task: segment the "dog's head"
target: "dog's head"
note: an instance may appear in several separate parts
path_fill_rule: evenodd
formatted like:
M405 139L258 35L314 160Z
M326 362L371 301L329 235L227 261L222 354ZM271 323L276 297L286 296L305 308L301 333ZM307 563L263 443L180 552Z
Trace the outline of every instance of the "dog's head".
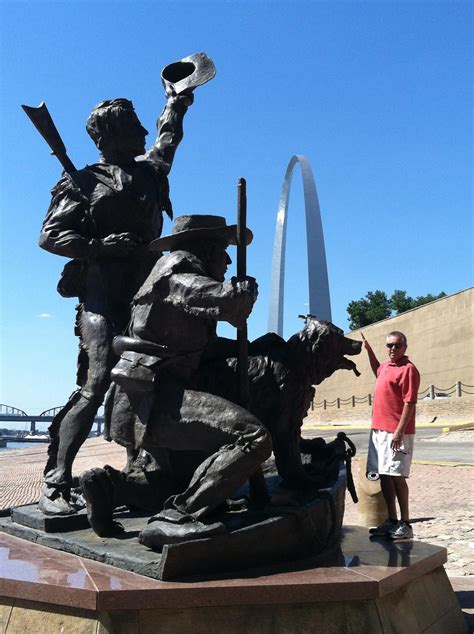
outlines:
M330 322L318 320L312 317L307 317L304 329L297 336L310 353L312 381L313 385L319 384L339 369L353 370L356 376L360 375L354 362L344 356L358 355L361 351L362 343L345 337L343 331Z

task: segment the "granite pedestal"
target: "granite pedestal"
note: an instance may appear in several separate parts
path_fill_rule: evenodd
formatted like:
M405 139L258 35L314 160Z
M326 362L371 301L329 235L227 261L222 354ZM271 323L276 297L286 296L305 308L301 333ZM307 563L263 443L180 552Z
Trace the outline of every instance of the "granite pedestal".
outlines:
M230 577L192 579L179 582L159 581L0 533L0 631L5 633L30 632L37 634L76 633L80 634L133 633L208 634L310 632L352 633L465 633L468 629L443 567L447 556L444 548L418 542L391 543L384 540L370 540L364 528L349 526L343 529L341 549L329 559L316 567L310 560L275 570L271 568L244 570Z

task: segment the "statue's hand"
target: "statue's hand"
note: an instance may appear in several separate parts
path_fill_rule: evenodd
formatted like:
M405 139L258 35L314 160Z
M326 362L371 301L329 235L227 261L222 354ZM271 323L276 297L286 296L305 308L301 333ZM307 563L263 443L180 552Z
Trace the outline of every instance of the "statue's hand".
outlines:
M179 103L186 107L188 107L193 104L194 98L193 89L188 89L178 94L174 90L173 86L170 84L166 84L165 90L168 100L172 100L174 102Z
M194 94L192 89L187 89L189 90L184 91L177 96L177 98L184 106L188 107L192 105L194 101Z
M100 241L99 254L125 256L136 249L141 245L142 241L137 235L129 232L123 232L125 233L111 234L101 240Z
M258 284L255 278L250 276L246 276L244 280L236 280L235 284L241 293L246 295L250 298L253 304L257 300L258 294Z
M234 296L237 301L235 314L230 318L228 320L232 325L240 329L245 325L245 321L251 312L258 295L258 285L255 278L249 277L239 281L236 277L232 277L230 281L226 283L232 285Z

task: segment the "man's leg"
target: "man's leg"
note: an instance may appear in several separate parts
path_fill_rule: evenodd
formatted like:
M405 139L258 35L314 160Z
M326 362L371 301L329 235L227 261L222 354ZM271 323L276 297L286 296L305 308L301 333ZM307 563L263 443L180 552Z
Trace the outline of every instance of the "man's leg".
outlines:
M168 499L165 503L165 511L151 519L149 527L142 532L139 541L151 547L159 547L165 543L204 536L207 526L195 521L205 516L238 490L271 454L271 441L269 433L250 412L218 397L206 393L186 390L181 393L182 402L178 412L170 408L165 396L158 395L159 414L147 440L168 449L203 451L210 456L197 468L189 485L185 491ZM179 415L179 419L171 419L170 412ZM167 397L172 396L167 389Z
M382 493L387 507L388 518L392 520L397 520L396 495L395 487L394 485L392 476L386 475L381 474L380 477Z
M396 496L400 509L401 520L407 523L409 522L409 491L407 483L406 478L402 476L393 476L391 478Z
M379 527L370 529L371 534L377 536L383 536L390 527L395 525L397 520L396 499L395 489L391 480L391 476L384 474L387 467L387 444L388 440L386 432L379 430L371 430L369 437L367 464L366 471L380 474L380 480L382 492L387 510L387 518Z
M401 519L393 529L389 531L388 536L389 537L394 540L413 539L413 529L409 522L409 491L405 476L392 476L393 484L398 502L400 507Z
M409 490L407 480L410 470L413 452L414 439L414 435L405 435L403 439L403 445L398 452L394 452L393 459L392 470L394 474L391 478L400 509L401 519L396 526L388 533L389 537L395 540L406 539L413 539L413 530L409 522Z
M138 459L132 469L127 472L121 472L107 465L103 468L96 468L83 472L80 477L80 482L83 494L87 504L87 515L91 526L98 536L109 536L123 531L120 524L114 521L113 512L116 507L125 505L137 509L155 512L163 507L163 503L176 491L175 481L157 467L154 471L147 471L145 464Z
M379 473L382 493L387 510L387 517L384 522L377 526L369 529L370 536L378 537L384 537L388 535L389 531L397 526L397 519L396 496L394 485L391 476L387 474L391 457L390 440L386 431L380 430L371 430L369 442L367 465L367 472Z
M271 455L271 439L269 433L250 412L226 400L208 393L181 389L175 385L163 383L157 396L155 412L150 417L153 427L144 437L143 442L156 446L177 451L201 451L209 456L196 470L190 484L184 492L175 498L172 504L187 514L200 517L223 502L237 490L258 468Z
M194 517L199 518L204 516L234 494L255 472L264 460L271 455L271 443L269 433L262 427L251 428L249 424L233 443L224 445L198 467L187 489L182 493L171 498L165 502L165 508L174 508Z
M110 374L115 358L111 350L111 343L114 333L108 321L102 316L82 310L79 314L78 322L80 341L79 367L78 372L82 386L72 397L64 409L65 413L60 420L57 435L53 442L57 448L57 454L52 453L47 465L48 471L45 475L45 485L39 505L43 512L49 514L66 514L74 511L69 502L72 477L72 465L77 453L90 432L98 409L110 384Z

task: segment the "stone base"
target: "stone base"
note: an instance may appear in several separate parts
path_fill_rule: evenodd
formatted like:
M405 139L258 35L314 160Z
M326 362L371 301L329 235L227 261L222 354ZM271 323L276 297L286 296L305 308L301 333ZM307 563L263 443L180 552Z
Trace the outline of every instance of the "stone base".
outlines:
M224 575L240 570L290 562L333 553L339 543L344 511L346 484L345 468L341 465L339 476L333 486L320 492L306 492L308 500L302 499L297 506L273 506L260 510L231 511L219 516L226 528L225 533L207 538L167 545L158 553L138 543L138 535L147 525L148 515L117 510L113 518L123 526L124 532L118 536L107 538L97 536L89 527L85 510L70 516L44 516L35 504L12 509L12 518L0 518L0 530L23 539L161 580L179 579L207 575ZM283 500L290 500L296 495L280 486L278 477L268 477L267 482L274 482L274 488Z
M255 570L242 571L233 578L180 582L162 582L0 533L0 632L15 634L20 632L94 634L116 633L207 634L215 632L221 634L281 634L291 632L321 632L361 634L401 633L406 634L466 634L469 630L443 567L446 557L446 549L419 542L394 543L383 540L369 540L366 529L345 526L339 554L321 567L303 566L278 572Z
M89 528L89 523L87 518L87 514L85 509L73 514L64 516L58 515L49 516L42 513L39 509L37 504L33 504L24 506L14 507L11 511L11 517L13 522L23 526L47 533L52 533L66 531L74 531Z
M433 634L437 633L466 634L469 630L443 568L439 568L378 599L355 601L336 601L275 605L269 604L135 610L93 611L22 600L0 598L0 630L6 634L31 631L37 634L58 634L71 631L77 634L98 634L113 633L128 634L161 632L159 634L207 634L214 632L221 634L276 634L292 632L314 633L319 632L362 634L391 634L398 631L407 634Z

